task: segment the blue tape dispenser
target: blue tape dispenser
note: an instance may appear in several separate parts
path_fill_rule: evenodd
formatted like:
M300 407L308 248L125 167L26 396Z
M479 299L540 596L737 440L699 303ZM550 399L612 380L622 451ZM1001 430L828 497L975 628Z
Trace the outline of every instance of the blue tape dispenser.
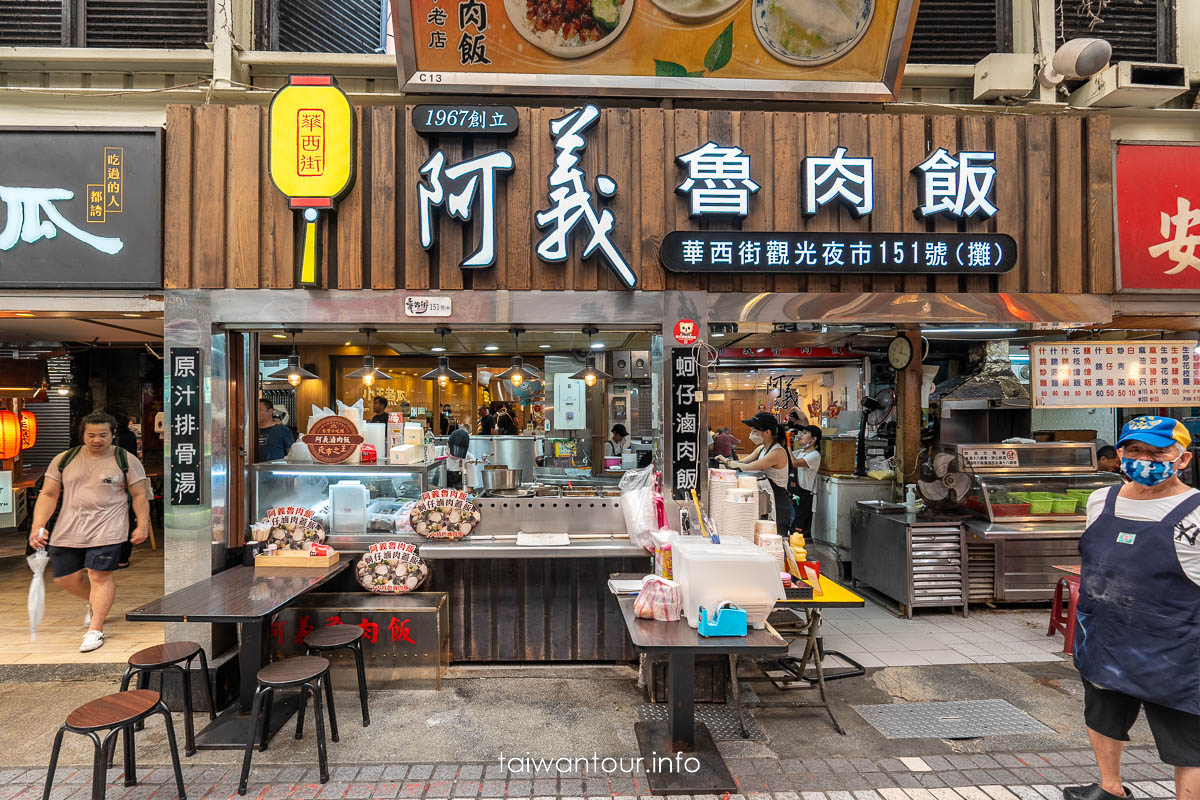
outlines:
M747 614L745 610L738 607L729 602L723 602L716 610L710 623L707 609L702 607L699 610L700 616L698 626L699 635L705 637L743 637L747 635Z

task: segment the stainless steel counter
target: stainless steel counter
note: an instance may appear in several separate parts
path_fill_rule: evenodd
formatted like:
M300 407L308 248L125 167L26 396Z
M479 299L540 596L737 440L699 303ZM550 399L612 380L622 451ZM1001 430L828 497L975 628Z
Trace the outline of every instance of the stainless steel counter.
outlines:
M934 519L930 516L905 512L882 511L860 502L852 513L851 535L854 582L867 585L896 601L911 619L913 607L961 607L966 610L967 587L966 551L963 526L958 522Z
M1085 522L1075 521L991 523L985 520L970 520L965 523L969 535L980 539L1017 538L1076 537L1081 536L1086 526Z
M521 559L598 558L651 556L641 547L633 544L626 538L597 539L593 538L572 538L570 545L543 547L518 546L514 537L489 537L477 538L473 535L462 540L450 542L438 542L428 541L419 547L421 557L428 560L451 559L479 559L484 558Z

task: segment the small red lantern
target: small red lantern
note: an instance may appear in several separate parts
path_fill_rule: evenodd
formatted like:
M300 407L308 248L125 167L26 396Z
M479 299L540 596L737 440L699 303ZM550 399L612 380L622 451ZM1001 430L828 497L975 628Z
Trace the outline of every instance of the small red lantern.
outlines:
M24 450L31 448L36 444L37 436L37 420L35 415L30 410L21 410L19 419L21 436L21 449Z
M19 454L21 447L20 419L16 413L8 409L0 409L0 461L14 458Z

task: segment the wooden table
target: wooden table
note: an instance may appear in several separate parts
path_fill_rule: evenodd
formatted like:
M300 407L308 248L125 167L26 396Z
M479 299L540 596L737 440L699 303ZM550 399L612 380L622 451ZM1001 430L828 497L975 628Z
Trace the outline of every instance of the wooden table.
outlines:
M787 642L768 625L765 630L750 630L746 637L703 638L686 621L666 622L638 619L633 612L634 597L619 597L618 601L626 627L634 645L640 652L666 655L668 659L668 676L669 714L667 723L636 722L635 731L651 790L653 795L684 794L717 794L739 791L706 726L696 722L694 708L695 656L699 654L750 655L784 655L787 651Z
M1052 565L1052 569L1060 571L1069 574L1080 576L1081 574L1081 565Z
M268 661L268 635L271 616L306 593L324 584L349 567L350 561L340 561L327 568L262 568L236 566L127 612L126 620L137 622L175 622L236 623L240 625L239 670L239 700L197 735L197 747L201 749L239 749L245 747L249 732L251 704L257 687L257 673ZM268 732L268 740L296 710L296 698L288 697L274 702L270 717L272 730Z

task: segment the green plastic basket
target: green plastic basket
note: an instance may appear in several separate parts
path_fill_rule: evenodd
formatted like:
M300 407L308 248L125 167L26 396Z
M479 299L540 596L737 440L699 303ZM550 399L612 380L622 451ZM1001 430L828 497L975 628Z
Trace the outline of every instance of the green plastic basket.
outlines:
M1077 499L1068 497L1064 498L1059 498L1053 499L1051 513L1060 514L1074 514L1078 503Z
M1041 499L1031 498L1030 507L1030 514L1037 515L1052 513L1054 500L1048 499Z

